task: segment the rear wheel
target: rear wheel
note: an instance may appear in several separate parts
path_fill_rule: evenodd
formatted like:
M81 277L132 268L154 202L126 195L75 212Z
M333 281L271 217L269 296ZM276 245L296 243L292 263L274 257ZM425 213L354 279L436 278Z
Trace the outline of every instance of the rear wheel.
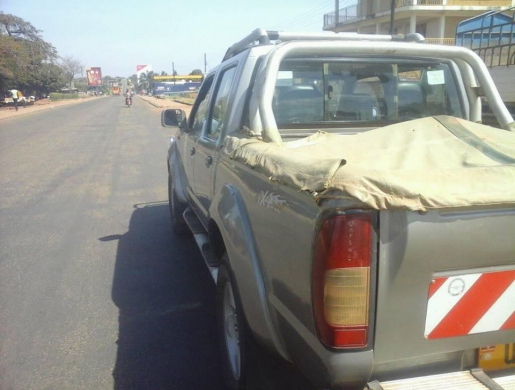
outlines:
M230 268L227 253L222 256L222 263L218 271L216 298L218 339L220 344L221 360L226 387L231 390L283 389L310 390L315 389L305 377L294 367L266 349L256 341L250 330L243 312L242 305L235 280Z
M218 272L217 291L217 314L219 339L221 344L222 364L224 372L224 376L227 387L232 390L246 389L247 363L247 348L250 340L249 333L244 317L240 300L236 286L230 273L227 254L224 254L221 265Z
M187 207L185 204L179 202L170 174L168 180L168 189L169 207L171 222L172 231L177 234L181 235L189 233L190 231L184 219L183 214Z

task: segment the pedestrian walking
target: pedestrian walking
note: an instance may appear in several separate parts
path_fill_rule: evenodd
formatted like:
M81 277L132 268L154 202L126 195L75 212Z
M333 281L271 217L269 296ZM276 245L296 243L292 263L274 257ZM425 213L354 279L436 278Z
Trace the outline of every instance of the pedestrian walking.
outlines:
M21 94L17 89L13 89L9 92L11 92L11 95L14 102L14 106L16 111L18 111L18 100Z

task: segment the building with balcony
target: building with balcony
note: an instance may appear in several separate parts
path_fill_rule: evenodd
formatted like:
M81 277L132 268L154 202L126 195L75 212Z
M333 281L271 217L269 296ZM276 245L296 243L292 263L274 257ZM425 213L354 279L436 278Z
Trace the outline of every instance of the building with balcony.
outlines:
M394 0L393 34L420 33L425 36L428 43L433 43L453 45L457 26L462 21L492 10L505 10L515 5L515 0ZM324 15L324 30L338 32L354 32L374 34L389 34L392 17L391 8L392 4L390 0L356 0L355 4L349 6Z

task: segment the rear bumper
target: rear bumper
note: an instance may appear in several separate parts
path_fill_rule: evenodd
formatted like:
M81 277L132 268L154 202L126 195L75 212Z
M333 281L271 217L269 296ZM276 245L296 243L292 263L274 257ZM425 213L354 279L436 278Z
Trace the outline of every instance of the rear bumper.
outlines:
M369 383L365 389L374 390L407 390L411 389L424 390L442 390L446 389L475 390L515 390L515 374L507 375L494 378L491 377L480 369L475 369L470 371L463 371L437 375L427 376L382 382L375 381Z

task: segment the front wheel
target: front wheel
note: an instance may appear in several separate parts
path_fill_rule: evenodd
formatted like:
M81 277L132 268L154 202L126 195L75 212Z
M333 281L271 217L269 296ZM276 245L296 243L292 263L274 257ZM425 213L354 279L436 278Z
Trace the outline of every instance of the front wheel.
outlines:
M216 297L217 301L217 310L218 332L220 343L224 376L227 387L231 390L238 390L245 389L245 385L247 373L247 348L250 340L249 336L249 332L245 321L241 303L236 286L230 273L227 254L224 254L221 265L218 272L217 289Z

